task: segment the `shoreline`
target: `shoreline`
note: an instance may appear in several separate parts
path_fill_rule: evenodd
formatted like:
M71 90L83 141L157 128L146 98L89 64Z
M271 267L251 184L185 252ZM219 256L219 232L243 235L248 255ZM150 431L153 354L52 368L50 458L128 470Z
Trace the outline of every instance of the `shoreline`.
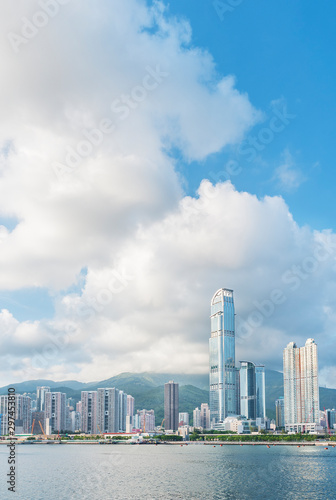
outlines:
M262 441L258 442L249 441L225 442L220 441L202 442L144 442L140 443L134 442L116 442L93 440L69 440L65 441L53 440L43 440L41 441L16 441L14 445L84 445L130 445L132 446L137 445L158 446L165 445L172 446L190 446L194 445L199 446L211 446L215 447L220 446L266 446L270 447L279 446L285 446L308 447L315 446L329 448L336 448L336 442L321 441L303 442L305 441L297 442ZM11 440L1 440L0 445L7 445Z

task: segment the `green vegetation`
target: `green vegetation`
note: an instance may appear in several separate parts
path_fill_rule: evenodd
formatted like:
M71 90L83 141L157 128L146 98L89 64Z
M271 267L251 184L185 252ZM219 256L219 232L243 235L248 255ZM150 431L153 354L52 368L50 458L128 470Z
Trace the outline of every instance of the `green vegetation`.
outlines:
M182 436L174 435L159 435L155 437L160 440L163 441L183 441L183 437Z

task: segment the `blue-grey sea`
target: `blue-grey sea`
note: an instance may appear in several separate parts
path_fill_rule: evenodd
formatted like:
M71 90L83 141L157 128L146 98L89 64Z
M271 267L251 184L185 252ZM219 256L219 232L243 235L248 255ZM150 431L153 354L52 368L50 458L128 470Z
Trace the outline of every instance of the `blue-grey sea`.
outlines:
M114 499L118 500L163 499L263 499L267 500L280 499L335 500L336 496L336 448L285 446L252 446L191 444L187 446L171 445L55 445L17 445L17 493L8 492L6 482L8 448L0 445L0 498L4 500L17 498L23 500Z

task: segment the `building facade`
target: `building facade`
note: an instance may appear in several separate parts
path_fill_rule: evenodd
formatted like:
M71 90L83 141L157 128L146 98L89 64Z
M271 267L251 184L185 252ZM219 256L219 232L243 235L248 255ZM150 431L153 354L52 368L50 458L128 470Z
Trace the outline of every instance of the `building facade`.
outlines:
M201 426L201 412L199 408L198 407L193 410L193 427L198 428L202 427Z
M127 395L124 391L119 391L119 432L126 432L126 427L127 407Z
M326 421L326 426L330 429L328 430L332 430L336 429L336 410L334 409L327 409L325 413Z
M285 427L285 423L284 406L284 399L285 398L281 397L279 399L275 401L276 411L276 428L280 429Z
M45 409L46 419L48 419L49 432L52 433L59 432L67 430L66 427L66 394L59 392L45 392Z
M155 415L154 410L150 410L142 409L144 410L139 410L137 411L138 419L137 417L137 422L139 426L138 428L142 430L144 432L154 432L155 430Z
M45 394L46 392L50 392L50 387L46 386L39 386L40 387L37 387L36 395L37 393L36 410L38 412L45 411Z
M254 420L258 418L265 419L266 415L265 384L265 369L263 365L258 365L252 362L246 361L240 361L240 414L248 420Z
M3 436L8 434L8 396L6 395L2 395L4 396L0 396L0 435Z
M97 423L98 429L100 433L115 433L119 432L119 393L118 389L112 388L98 388L97 393Z
M31 433L31 397L24 395L16 395L16 422L15 420L16 432L18 434L22 433L24 434Z
M179 413L179 385L171 381L165 384L164 389L164 412L165 426L165 430L171 430L175 431L178 430L179 423L178 419Z
M201 427L205 430L209 430L211 427L211 415L209 406L207 403L203 403L201 404L200 415L200 423Z
M235 357L235 314L233 294L233 290L223 288L216 292L211 301L211 334L209 342L209 360L210 382L210 402L211 420L214 422L223 422L226 417L231 415L235 415L237 411L236 382Z
M290 342L284 350L283 355L284 379L284 403L285 427L286 431L299 432L314 430L319 421L319 397L318 374L318 361L317 346L314 339L308 339L303 347L298 348L294 342Z
M89 434L97 434L97 391L81 391L81 428L82 432Z
M185 412L179 412L179 419L178 417L179 423L179 427L182 426L189 425L189 413Z

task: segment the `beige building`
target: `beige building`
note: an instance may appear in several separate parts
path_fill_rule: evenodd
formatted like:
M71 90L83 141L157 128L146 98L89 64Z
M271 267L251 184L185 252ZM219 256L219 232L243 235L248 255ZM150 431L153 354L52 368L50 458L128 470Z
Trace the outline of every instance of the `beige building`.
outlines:
M284 381L284 404L285 426L286 431L296 432L313 431L319 423L319 396L318 373L318 361L317 346L314 339L308 339L303 347L298 348L294 342L288 344L283 353Z

